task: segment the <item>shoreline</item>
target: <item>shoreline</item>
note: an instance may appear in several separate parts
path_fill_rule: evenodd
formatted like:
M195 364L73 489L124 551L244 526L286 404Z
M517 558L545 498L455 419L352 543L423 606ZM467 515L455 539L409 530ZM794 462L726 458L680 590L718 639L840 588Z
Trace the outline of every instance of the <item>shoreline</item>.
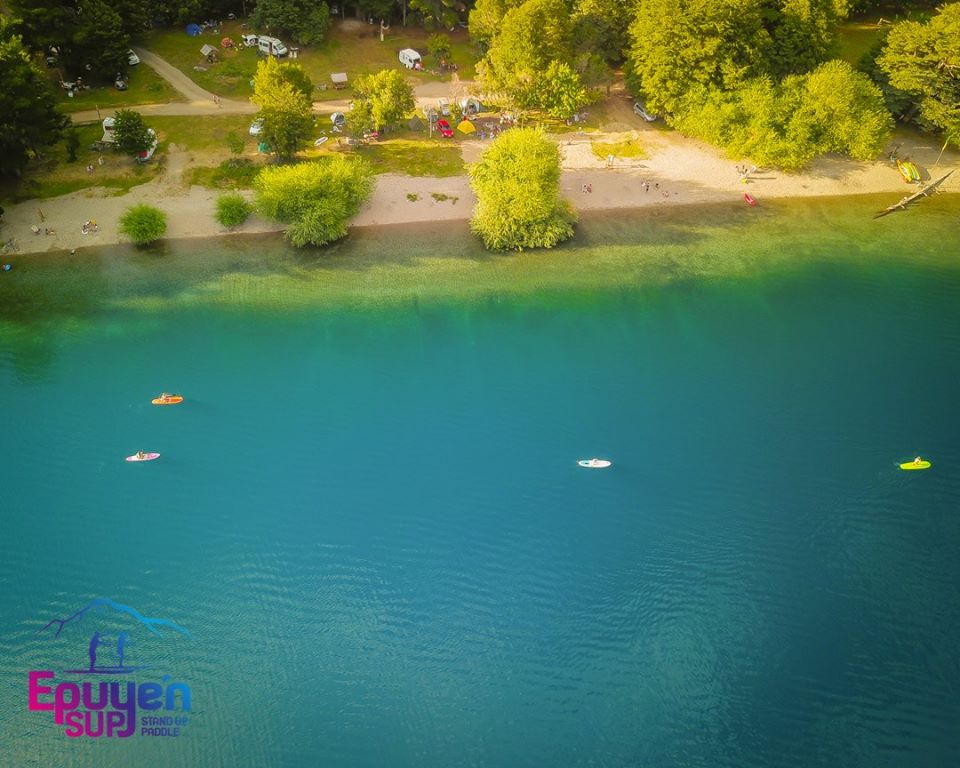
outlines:
M871 194L889 194L891 204L914 189L903 182L894 166L885 161L860 162L838 157L821 157L802 173L792 174L758 169L745 184L737 175L737 163L722 156L718 150L673 133L653 129L620 134L638 137L648 152L649 158L614 161L613 168L593 155L590 137L579 136L558 140L562 153L561 193L577 212L658 210L696 204L729 202L744 205L743 194L748 193L763 207L764 201L816 197L838 198ZM57 198L26 201L8 207L0 234L0 244L14 240L17 248L2 251L5 263L24 255L127 243L117 228L120 214L133 204L152 203L168 214L168 228L164 240L282 232L286 227L254 216L240 227L225 230L213 218L216 199L223 191L181 184L182 171L194 158L172 146L166 172L161 178L136 187L119 197L102 187L77 191ZM350 228L468 220L475 202L467 175L437 178L384 174L377 176L373 194L350 223ZM902 150L935 177L960 164L960 153L946 151L935 169L939 147L914 143ZM465 163L475 161L487 143L467 140L462 144ZM960 177L950 179L942 189L947 194L960 192ZM97 221L98 231L83 235L82 228L85 221ZM31 226L39 227L40 235L33 234ZM43 234L45 228L53 229L54 235ZM618 135L604 134L605 141Z

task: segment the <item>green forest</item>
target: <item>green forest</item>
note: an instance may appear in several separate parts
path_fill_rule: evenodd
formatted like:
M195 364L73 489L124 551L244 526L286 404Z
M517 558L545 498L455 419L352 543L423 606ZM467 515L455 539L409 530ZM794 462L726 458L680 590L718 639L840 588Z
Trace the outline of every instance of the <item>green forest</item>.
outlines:
M796 170L821 153L840 152L861 160L876 156L887 142L895 120L910 121L947 143L960 141L960 3L889 6L874 0L397 0L360 0L328 4L311 0L81 0L11 0L0 21L0 65L6 74L0 87L0 176L15 176L68 130L68 121L60 113L42 62L54 57L66 76L106 82L129 70L129 48L153 29L236 16L305 46L322 47L331 24L339 18L379 19L386 25L418 26L440 33L465 26L477 50L477 86L494 104L529 118L568 118L602 96L621 77L646 110L676 129L763 165ZM844 22L857 13L876 18L890 14L872 46L854 62L842 55ZM272 103L266 84L258 90L262 105Z

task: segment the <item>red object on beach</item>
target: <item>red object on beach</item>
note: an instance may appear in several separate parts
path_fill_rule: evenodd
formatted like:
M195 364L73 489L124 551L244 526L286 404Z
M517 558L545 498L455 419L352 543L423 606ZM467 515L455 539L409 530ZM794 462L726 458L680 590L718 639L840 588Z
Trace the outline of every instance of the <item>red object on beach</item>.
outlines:
M756 200L749 195L748 193L744 193L743 197L747 203L751 206L755 207L757 204Z

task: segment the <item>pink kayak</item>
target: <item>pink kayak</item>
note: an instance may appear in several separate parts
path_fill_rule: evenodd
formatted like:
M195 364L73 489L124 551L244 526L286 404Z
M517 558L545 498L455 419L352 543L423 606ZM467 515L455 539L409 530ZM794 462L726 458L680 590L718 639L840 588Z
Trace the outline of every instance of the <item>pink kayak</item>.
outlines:
M126 457L126 461L129 462L152 461L160 457L160 453L145 453L142 457L135 454L131 456Z

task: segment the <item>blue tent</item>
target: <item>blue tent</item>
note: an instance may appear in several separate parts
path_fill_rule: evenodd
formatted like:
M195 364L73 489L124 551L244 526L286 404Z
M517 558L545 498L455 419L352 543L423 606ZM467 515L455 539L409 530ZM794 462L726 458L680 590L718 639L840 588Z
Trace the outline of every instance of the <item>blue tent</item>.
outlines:
M201 33L201 29L199 25L194 23L192 23L186 26L186 33L190 36L199 36Z

